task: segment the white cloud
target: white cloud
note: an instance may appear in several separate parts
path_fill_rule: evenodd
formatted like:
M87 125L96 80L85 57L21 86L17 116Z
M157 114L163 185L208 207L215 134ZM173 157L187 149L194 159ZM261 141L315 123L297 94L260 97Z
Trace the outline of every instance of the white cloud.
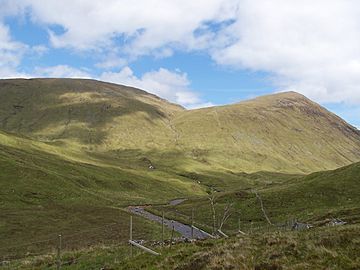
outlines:
M189 109L197 109L211 107L215 106L217 105L211 102L205 102L203 103L199 103L188 106L186 107Z
M213 48L212 56L219 64L248 69L266 71L273 75L273 81L281 90L293 89L321 102L338 102L342 101L360 103L360 5L359 1L323 0L312 1L306 0L295 0L291 1L283 0L264 1L256 0L243 0L238 11L236 22L218 35L219 44L226 44Z
M111 55L113 56L108 56L102 61L96 64L96 67L105 69L109 69L122 67L126 65L127 64L127 60L123 58L119 57L115 56L117 55Z
M49 52L49 48L43 45L34 45L36 46L32 46L30 52L31 50L31 53L37 56L43 56L45 54Z
M92 76L85 70L75 68L65 65L56 65L58 66L44 67L36 67L31 77L41 77L60 78L85 78L90 79Z
M63 33L57 33L49 29L52 44L56 47L70 47L78 50L91 49L103 49L112 45L115 37L122 36L126 41L124 48L128 54L142 55L152 51L159 52L159 48L170 45L181 46L192 48L202 48L207 47L207 43L212 36L210 32L204 30L201 35L195 35L194 31L199 28L204 28L204 23L211 21L216 22L232 18L238 0L202 0L192 1L174 0L170 1L164 0L140 0L136 1L116 0L109 0L105 3L101 1L65 0L60 1L56 0L26 0L21 2L31 7L31 16L35 22L48 26L58 25L64 29ZM169 50L164 50L167 55Z
M0 76L8 78L13 77L15 75L19 75L16 70L21 61L23 54L27 51L27 46L21 43L12 40L11 38L9 29L5 25L0 22Z
M145 73L140 77L135 76L132 70L128 67L125 67L118 72L104 72L98 79L115 83L127 85L143 89L166 99L170 101L175 102L187 107L194 107L204 102L189 88L190 82L187 77L187 74L177 71L173 72L163 68L156 71L152 71Z
M1 0L0 18L6 14L24 14L24 9L30 15L33 21L48 29L53 47L64 47L87 52L91 50L91 55L105 55L97 65L98 68L109 69L122 67L142 55L150 54L156 57L169 57L177 50L199 50L207 52L218 64L232 67L236 69L248 69L267 72L279 90L295 90L321 102L344 102L360 104L360 3L356 0L274 0L270 1L256 0L171 0L140 0L131 2L123 0L91 1L78 0ZM140 78L132 74L124 75L126 68L118 73L104 73L102 77L117 81L127 81L149 90L155 88L158 94L173 101L180 100L183 104L198 103L189 88L180 75L171 76L163 70L146 73ZM21 58L20 50L3 48L20 46L9 39L2 37L0 27L0 58L3 64L1 68L8 73L17 66ZM163 85L179 87L170 94ZM74 72L62 72L58 70L55 74L73 74ZM174 79L175 83L169 83L168 78Z
M58 25L63 27L64 33L56 33L50 29L52 44L56 47L70 47L79 50L106 50L118 46L120 53L130 58L149 53L162 57L170 56L176 49L191 50L206 50L220 65L228 65L236 68L266 71L273 75L273 82L281 89L294 89L322 102L344 101L360 103L360 92L357 87L360 83L360 3L356 0L292 0L274 0L270 1L256 0L201 0L195 1L173 0L140 0L131 2L123 0L109 0L105 3L100 1L66 0L61 1L53 0L42 1L38 0L27 0L23 3L30 5L33 20L46 26ZM124 64L113 57L98 64L99 67L110 68ZM222 23L234 20L232 24L224 24L216 30L207 23ZM120 36L126 41L120 45L114 40Z

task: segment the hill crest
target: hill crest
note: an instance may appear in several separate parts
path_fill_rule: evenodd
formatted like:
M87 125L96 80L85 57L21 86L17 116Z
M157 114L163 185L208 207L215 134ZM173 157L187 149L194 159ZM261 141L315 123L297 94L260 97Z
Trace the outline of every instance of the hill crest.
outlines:
M230 170L252 172L258 171L307 172L337 168L360 160L360 132L340 118L314 102L295 92L278 93L230 105L190 110L186 110L180 106L138 89L119 85L84 79L40 79L18 80L0 80L0 130L23 135L39 141L84 152L88 155L98 154L116 159L127 153L129 159L138 159L139 154L166 166L175 167L187 170Z

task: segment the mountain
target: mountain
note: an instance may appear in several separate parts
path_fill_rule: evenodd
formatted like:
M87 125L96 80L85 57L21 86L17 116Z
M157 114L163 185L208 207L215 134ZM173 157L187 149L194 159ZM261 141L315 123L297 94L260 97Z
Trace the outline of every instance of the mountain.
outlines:
M65 143L69 145L81 147L91 150L103 151L105 149L118 149L122 147L131 148L151 148L162 137L171 137L171 132L167 127L166 120L176 112L184 110L182 107L168 102L144 91L133 88L95 81L87 80L57 79L33 79L29 80L0 80L0 110L1 120L0 129L28 136L38 140L53 143Z
M257 98L232 105L208 108L183 112L174 120L174 124L179 131L180 142L186 150L197 149L202 157L212 163L219 164L230 167L234 170L257 171L261 170L283 172L309 172L336 168L359 160L360 154L360 132L340 118L314 102L295 92L287 92Z
M244 171L248 172L267 171L294 173L304 173L340 167L360 160L360 132L335 115L300 94L289 92L266 96L231 105L192 110L188 110L141 90L129 87L91 80L69 79L41 79L19 80L0 80L0 130L22 135L49 145L77 152L85 159L99 158L116 165L145 166L153 163L157 167L172 168L178 171Z
M0 245L6 248L0 249L0 256L20 257L33 252L46 253L54 247L54 242L30 247L21 244L55 238L59 233L76 236L66 238L67 248L80 248L107 240L114 241L114 235L119 235L119 241L126 242L129 216L123 207L148 203L160 204L175 198L195 198L205 209L206 192L210 186L220 191L230 192L258 188L267 202L281 210L284 201L294 198L295 206L289 210L300 211L303 203L309 201L308 197L299 196L302 190L314 195L322 189L326 190L327 200L311 206L322 214L327 205L332 207L331 185L336 193L343 188L347 190L334 197L340 202L357 192L354 174L350 175L346 183L340 181L344 176L331 177L326 174L318 178L299 176L304 173L336 168L360 161L360 132L335 115L303 96L293 92L270 95L231 105L193 110L188 110L139 89L91 80L69 79L0 80ZM140 218L134 218L134 225L141 234L138 239L152 239L160 234L161 228ZM249 203L243 204L240 199L237 204L248 217L254 212L258 219L262 217L255 199L251 197ZM90 238L80 232L116 222L116 232L109 229L105 235L97 234ZM261 188L268 185L275 186L264 193ZM347 206L358 201L351 198ZM10 248L14 244L22 246ZM247 205L254 206L243 209Z

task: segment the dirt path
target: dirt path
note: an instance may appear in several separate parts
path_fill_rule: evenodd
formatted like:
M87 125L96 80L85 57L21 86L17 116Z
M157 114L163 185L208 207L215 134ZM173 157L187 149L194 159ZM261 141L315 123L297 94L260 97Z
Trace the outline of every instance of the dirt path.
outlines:
M177 221L171 220L165 218L164 221L164 225L168 227L171 231L174 226L174 230L179 233L185 238L191 239L192 237L191 230L191 226L182 223ZM161 224L162 222L162 218L145 210L145 208L141 206L137 206L135 207L128 207L129 211L133 213L143 217L149 220L157 222ZM200 229L194 227L193 230L193 237L196 239L203 239L212 238L210 237L212 236L205 232Z

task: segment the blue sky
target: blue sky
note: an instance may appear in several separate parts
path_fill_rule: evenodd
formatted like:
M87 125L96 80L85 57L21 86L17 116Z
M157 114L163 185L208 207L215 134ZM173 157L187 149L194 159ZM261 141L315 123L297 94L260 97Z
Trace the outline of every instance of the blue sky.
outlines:
M360 32L360 4L356 1L295 1L275 0L265 2L258 0L208 0L190 1L140 0L133 3L123 0L94 1L68 0L59 1L17 0L0 0L0 78L28 77L71 77L92 78L141 88L189 108L226 104L273 92L293 90L302 93L336 113L355 126L360 127Z

